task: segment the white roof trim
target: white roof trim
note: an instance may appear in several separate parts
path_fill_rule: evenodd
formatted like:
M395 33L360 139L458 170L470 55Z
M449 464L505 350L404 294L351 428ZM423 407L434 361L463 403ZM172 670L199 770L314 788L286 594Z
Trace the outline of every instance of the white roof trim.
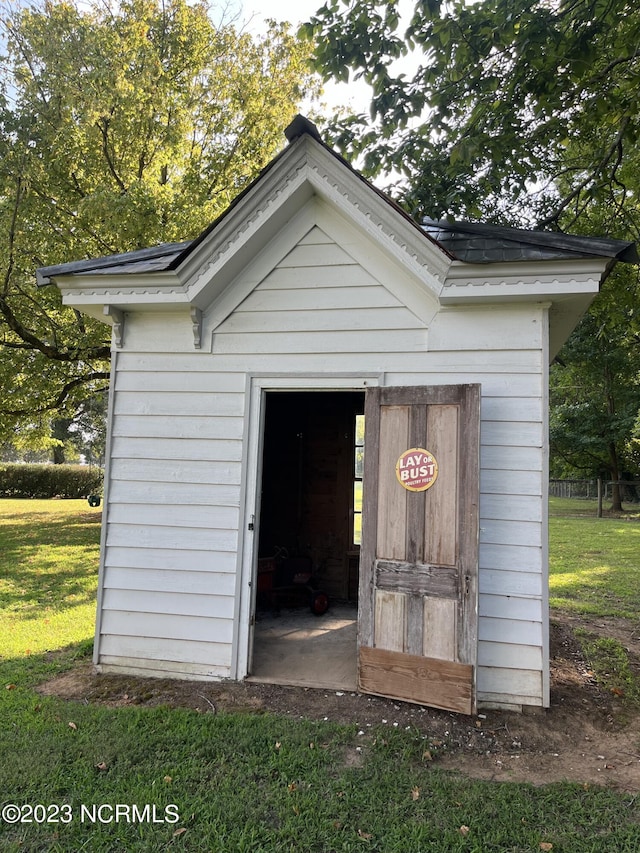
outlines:
M372 239L403 268L422 281L436 299L441 291L451 259L415 225L409 221L355 173L309 136L299 138L273 167L190 254L178 271L192 302L203 308L221 295L228 285L246 265L246 254L254 257L266 247L276 234L300 212L315 194L331 205L364 234Z
M565 300L574 296L592 298L598 293L600 284L607 267L607 258L596 260L534 261L509 264L504 263L472 265L457 261L451 265L440 299L442 305L492 301L535 301L546 298L550 301Z
M354 228L374 242L390 261L419 283L435 307L451 262L451 258L413 223L322 144L304 134L296 140L269 169L192 250L177 270L154 273L77 273L55 277L65 303L99 316L98 306L109 304L122 310L166 309L173 305L190 305L204 310L221 298L227 288L247 266L248 259L255 259L270 246L280 232L300 215L309 201L316 196L338 211Z

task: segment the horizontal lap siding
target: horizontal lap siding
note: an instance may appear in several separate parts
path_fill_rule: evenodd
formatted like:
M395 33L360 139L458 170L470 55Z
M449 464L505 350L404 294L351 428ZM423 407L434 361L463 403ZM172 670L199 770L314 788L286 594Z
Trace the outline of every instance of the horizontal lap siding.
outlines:
M215 332L213 338L213 351L215 355L224 354L246 355L256 370L256 357L260 357L260 361L272 364L272 354L286 354L287 358L282 363L281 371L290 372L292 364L291 356L295 356L296 373L301 370L304 363L318 365L318 356L325 354L333 356L322 369L329 371L328 363L336 364L333 370L345 370L345 355L349 358L350 367L363 362L358 356L369 353L374 355L394 351L398 346L398 337L402 338L403 351L417 354L425 351L427 344L427 329L415 327L412 315L406 310L404 328L399 325L391 332L381 328L373 330L333 331L322 330L320 334L312 335L312 328L305 331L279 331L275 332L227 334L223 327ZM307 355L313 356L307 360L298 358ZM319 309L312 314L323 313Z
M106 589L103 600L103 608L108 611L144 614L166 614L170 599L171 610L174 615L196 616L205 619L226 620L228 602L220 594L220 590L214 588L206 592L185 592L183 587L180 595L176 596L166 590ZM226 630L226 622L221 630Z
M160 527L150 525L139 515L134 506L129 505L130 517L127 523L108 521L107 547L116 546L127 548L158 548L162 550L176 550L182 552L189 550L203 551L208 553L225 552L235 553L237 548L237 531L229 531L213 529L198 529L173 526L167 515L167 523Z
M131 589L144 596L149 592L157 591L168 594L181 593L206 597L210 600L215 596L221 599L225 608L228 604L224 599L235 594L235 577L231 572L213 571L203 554L202 559L194 564L194 568L185 568L184 563L171 565L149 572L149 566L134 568L127 566L110 565L105 578L105 589L111 589L117 600L117 594ZM215 604L211 610L212 615L220 615Z
M490 311L445 311L426 331L407 309L391 308L395 331L386 321L389 307L358 312L352 308L342 310L338 329L330 324L338 315L322 309L320 299L317 310L302 316L299 306L311 304L304 273L298 269L297 275L274 274L249 297L228 321L214 331L213 348L218 366L233 371L254 369L257 362L262 372L318 373L324 371L381 372L386 386L435 384L482 383L481 419L480 590L478 668L478 701L533 704L542 704L543 629L542 606L543 597L542 532L544 414L543 409L543 310L522 308L506 309L496 306ZM354 304L353 293L358 289L384 307L388 301L381 293L373 297L375 280L366 278L358 266L349 273L343 264L333 280L336 287L341 279L351 294L341 300L345 306ZM513 674L510 690L504 692L505 673ZM324 304L336 305L323 293Z
M232 623L228 618L202 617L196 616L191 612L186 615L179 613L168 613L164 610L151 612L129 611L104 609L103 614L102 635L118 635L130 638L147 638L204 642L216 642L230 646L232 638Z
M202 677L228 675L240 512L246 377L250 374L381 374L385 385L482 383L482 397L478 685L478 701L541 704L543 646L541 609L546 572L542 565L543 436L543 311L534 308L444 309L428 327L394 293L316 229L225 319L211 328L203 318L203 352L194 353L188 320L181 319L183 342L161 347L162 335L172 337L172 325L155 318L127 328L128 351L119 354L112 439L111 497L104 588L103 662L113 668L120 659L126 668ZM153 595L145 622L134 628L147 594ZM179 629L181 638L172 644L167 627Z
M544 664L543 608L546 569L543 565L543 458L546 427L543 406L543 372L548 368L543 362L543 313L534 309L494 308L443 312L429 331L430 367L437 369L427 381L447 383L478 382L482 383L479 583L478 702L540 705L543 700L542 668ZM386 384L422 384L419 374L387 373ZM461 349L452 350L452 342Z
M231 551L212 553L208 551L200 551L193 549L170 549L153 547L117 547L112 545L106 548L107 563L109 567L146 569L165 569L177 572L188 571L208 571L234 574L236 565L235 553Z
M118 635L103 634L101 641L101 662L108 665L112 669L119 667L147 669L156 669L164 674L177 677L199 673L207 673L215 677L224 677L229 671L231 660L231 646L225 643L188 641L174 638L138 637L129 636L124 639Z
M99 661L107 671L120 669L193 678L230 676L234 613L243 446L245 374L212 372L210 357L202 353L156 353L143 350L156 344L157 322L131 328L130 337L142 350L119 353L114 393L109 493L106 511L107 533L104 559ZM160 337L171 336L171 323Z
M296 355L295 367L289 358L284 371L301 370L299 356L310 356L317 368L319 353L330 356L385 352L397 347L396 340L401 337L404 351L424 352L428 334L425 325L392 294L319 229L315 228L260 284L213 333L213 351L216 355L249 356L250 370L255 369L255 355L271 363L270 355L279 354ZM343 360L339 370L346 369Z

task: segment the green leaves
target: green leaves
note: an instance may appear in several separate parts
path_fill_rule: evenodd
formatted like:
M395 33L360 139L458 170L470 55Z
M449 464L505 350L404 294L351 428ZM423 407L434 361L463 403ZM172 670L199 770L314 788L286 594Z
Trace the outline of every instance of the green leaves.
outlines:
M70 412L105 382L91 378L108 372L109 328L63 309L54 288L35 292L36 267L192 238L213 221L283 145L282 133L306 95L319 89L306 64L310 45L299 43L285 27L273 23L264 38L254 39L229 24L213 25L206 4L182 0L130 0L91 4L54 1L42 6L7 14L2 22L8 55L0 70L0 335L2 387L0 433L13 430L20 416L7 413L31 410L30 424L42 417L42 435L48 430L46 411L58 407L65 388L63 409Z
M637 345L639 329L638 304L638 279L636 271L626 267L615 270L605 283L590 312L581 322L551 369L550 384L551 417L550 422L550 438L553 457L552 466L560 476L605 476L612 480L621 479L624 472L635 478L640 467L633 440L635 418L640 408L640 351Z
M401 52L397 31L388 26L383 4L364 0L336 0L316 13L305 29L316 37L315 66L326 76L364 76L372 88L371 123L395 142L379 159L378 173L398 171L410 176L404 202L416 215L437 216L444 212L461 218L482 211L485 218L541 220L548 225L567 227L576 211L620 196L619 175L626 162L637 163L636 144L640 127L637 93L640 81L640 16L629 10L627 0L553 5L543 0L486 0L472 4L459 0L444 5L436 0L417 3L403 39L421 62L412 78L394 77L388 69ZM416 184L445 169L446 194ZM368 32L364 41L361 30L367 20ZM341 139L342 123L338 123L336 139ZM346 148L348 157L357 152Z
M371 87L371 116L347 116L333 120L333 141L348 157L364 156L365 173L373 177L395 172L403 177L399 200L416 216L480 219L516 224L534 222L546 228L639 239L640 139L640 16L627 0L583 0L573 3L551 3L544 0L417 1L404 35L387 25L384 2L335 0L316 13L304 31L316 37L315 66L328 78L338 67L340 78L363 75ZM565 366L555 365L552 374L552 446L558 462L597 474L607 470L614 479L622 468L640 471L637 435L640 425L638 294L637 272L615 272L563 355ZM409 76L391 73L401 52L397 40L403 40L416 58L416 70Z

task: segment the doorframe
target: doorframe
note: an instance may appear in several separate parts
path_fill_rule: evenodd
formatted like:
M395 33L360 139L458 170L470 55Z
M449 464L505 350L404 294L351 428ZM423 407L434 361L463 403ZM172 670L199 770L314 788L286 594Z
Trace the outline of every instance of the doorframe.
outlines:
M260 499L265 423L266 392L291 391L315 393L338 391L365 392L367 387L384 386L384 372L356 372L351 373L294 374L256 373L247 376L247 384L243 462L243 487L241 492L238 545L238 554L234 634L233 677L237 680L245 679L251 670L253 651L253 625L255 610L260 508Z

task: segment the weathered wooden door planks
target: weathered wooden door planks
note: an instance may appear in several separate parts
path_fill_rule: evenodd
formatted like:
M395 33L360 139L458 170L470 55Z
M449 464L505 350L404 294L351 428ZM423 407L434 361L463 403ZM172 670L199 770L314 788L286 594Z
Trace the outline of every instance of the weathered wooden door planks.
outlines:
M374 388L367 390L365 417L365 461L363 527L360 575L359 644L359 687L363 691L469 714L475 712L475 678L477 647L478 536L480 385ZM437 479L425 491L410 491L396 477L396 460L409 448L425 448L435 457L438 467Z

